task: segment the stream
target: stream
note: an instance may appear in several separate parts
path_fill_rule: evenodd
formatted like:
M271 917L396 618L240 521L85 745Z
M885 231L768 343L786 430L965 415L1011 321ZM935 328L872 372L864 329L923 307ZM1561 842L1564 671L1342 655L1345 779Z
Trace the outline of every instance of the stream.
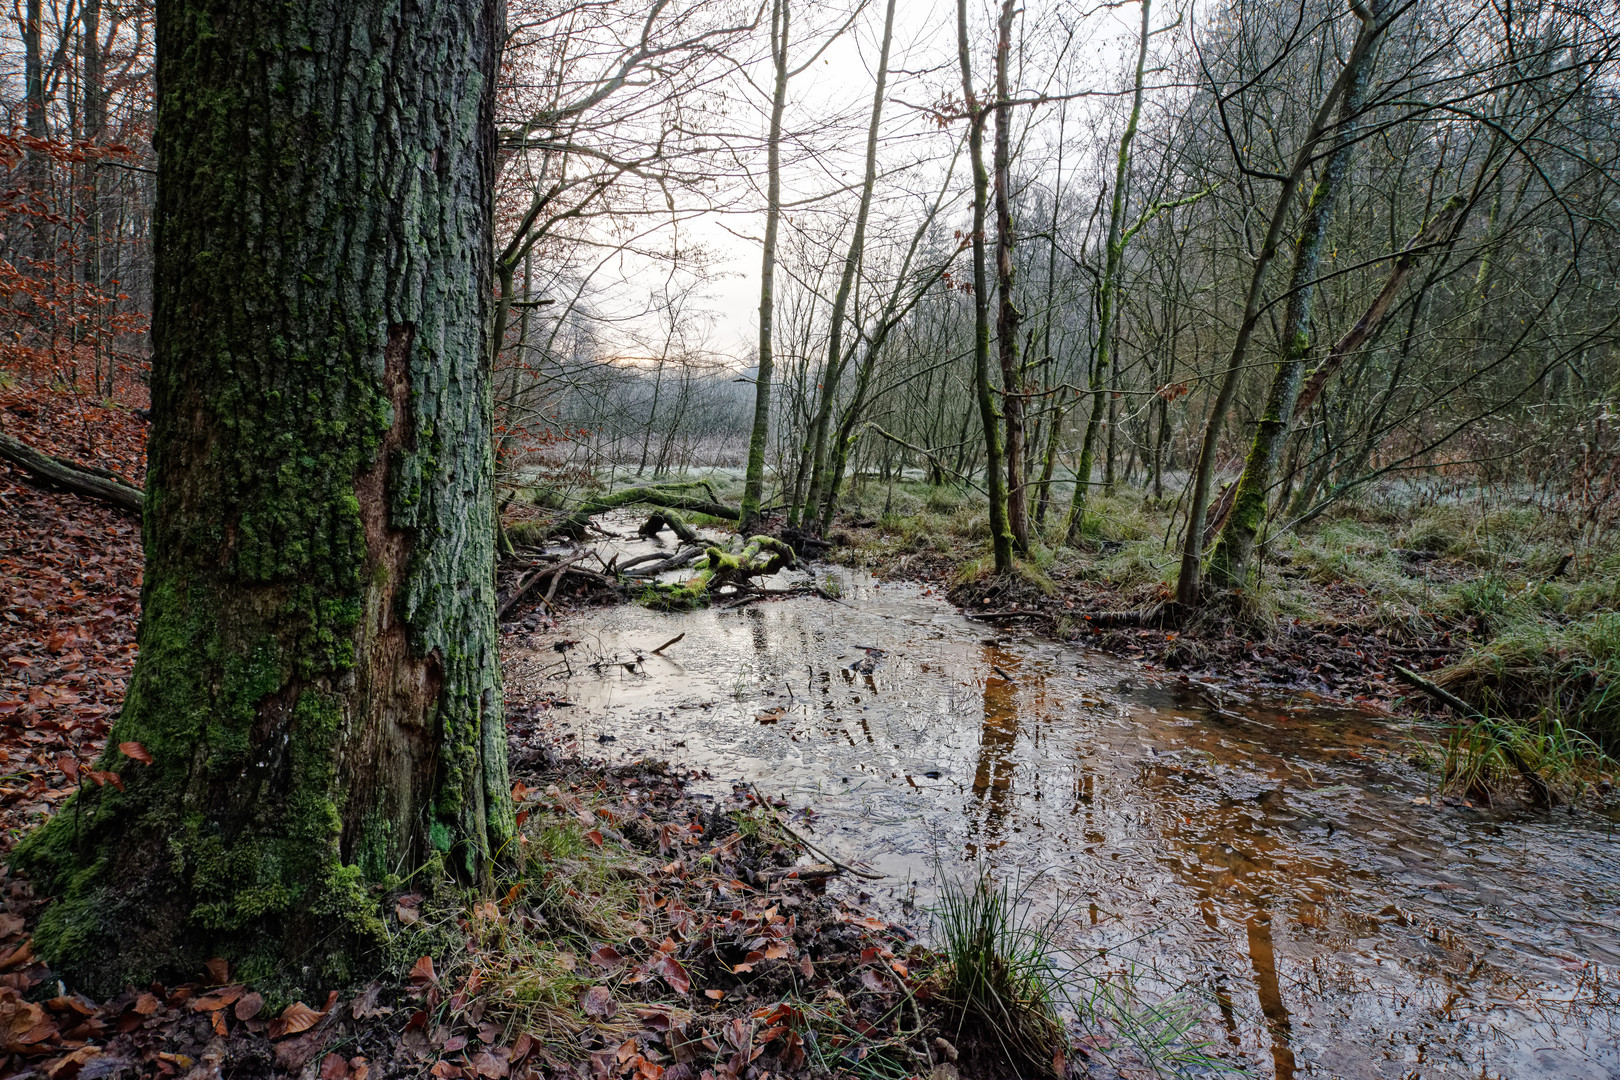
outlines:
M629 605L571 614L557 630L520 634L508 647L507 692L515 702L552 700L553 733L590 758L663 760L694 773L693 790L722 795L740 780L813 809L808 835L837 857L884 873L880 883L842 877L832 885L886 916L924 928L941 879L982 860L1062 919L1062 941L1094 971L1129 972L1143 999L1177 999L1203 1017L1197 1032L1257 1077L1620 1077L1620 834L1613 812L1497 810L1415 801L1433 796L1429 776L1408 762L1416 747L1401 724L1345 709L1247 698L1092 652L972 621L927 588L818 565L817 578L840 599L807 596L672 616ZM624 557L658 549L639 539L603 547Z

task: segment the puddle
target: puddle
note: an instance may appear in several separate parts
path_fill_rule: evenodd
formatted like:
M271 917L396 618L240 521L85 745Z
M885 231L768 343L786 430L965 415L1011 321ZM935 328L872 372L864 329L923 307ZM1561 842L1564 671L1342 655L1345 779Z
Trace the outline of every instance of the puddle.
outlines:
M897 918L924 921L941 865L949 875L977 857L1035 884L1042 902L1062 904L1066 944L1136 973L1146 995L1184 988L1207 1020L1202 1032L1263 1077L1614 1077L1620 1073L1620 829L1599 814L1492 813L1412 804L1426 778L1402 760L1407 747L1399 728L1353 712L1260 703L1218 704L1199 688L1153 678L1114 658L977 625L919 587L820 569L842 588L841 603L810 597L672 616L630 605L572 616L559 632L530 635L507 663L508 694L518 700L554 695L571 702L550 715L586 756L661 759L708 775L695 789L722 793L738 778L815 810L814 839L842 860L861 860L888 876L880 883L839 880ZM659 657L648 653L679 633L685 636ZM550 647L560 637L579 641L564 655Z

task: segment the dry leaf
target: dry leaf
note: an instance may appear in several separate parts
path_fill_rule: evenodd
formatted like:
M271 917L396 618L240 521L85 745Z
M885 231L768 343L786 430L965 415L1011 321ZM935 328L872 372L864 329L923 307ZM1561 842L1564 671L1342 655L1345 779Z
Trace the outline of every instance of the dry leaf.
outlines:
M597 985L589 988L582 995L580 1001L580 1007L587 1015L600 1018L605 1018L613 1015L617 1010L617 1006L613 999L610 991L604 986Z
M328 1053L322 1061L318 1075L320 1080L349 1080L350 1069L347 1061L337 1053Z
M224 958L216 957L206 962L205 967L214 985L223 985L229 981L229 965Z
M321 1018L322 1014L299 1001L295 1001L285 1009L272 1028L272 1037L275 1038L302 1033L313 1027Z
M136 762L148 765L153 763L153 757L141 743L133 741L127 741L119 744L119 750L125 756Z
M422 956L415 964L408 975L411 982L419 985L437 983L432 956Z

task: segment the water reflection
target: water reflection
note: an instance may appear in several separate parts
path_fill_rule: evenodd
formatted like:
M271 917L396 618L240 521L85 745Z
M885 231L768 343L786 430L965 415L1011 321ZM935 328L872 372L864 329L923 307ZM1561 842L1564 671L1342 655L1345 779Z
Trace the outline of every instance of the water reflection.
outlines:
M1552 817L1413 806L1426 781L1406 763L1402 732L1356 714L1234 703L1216 707L1196 688L1164 682L1121 691L1142 676L1108 658L1015 637L985 641L986 631L916 590L849 579L842 605L812 599L672 617L624 607L577 618L565 631L581 641L570 680L541 636L507 673L514 699L560 696L574 704L550 713L585 753L666 758L712 773L717 791L742 776L818 809L820 841L841 857L869 860L894 883L876 902L898 905L912 882L926 904L938 865L982 856L1006 872L1048 871L1040 880L1069 898L1069 942L1139 971L1147 993L1186 988L1207 1018L1205 1036L1242 1054L1254 1074L1284 1077L1590 1077L1619 1075L1620 875L1612 823L1596 814ZM637 653L645 659L635 670L580 662ZM687 637L661 658L644 652L682 631Z

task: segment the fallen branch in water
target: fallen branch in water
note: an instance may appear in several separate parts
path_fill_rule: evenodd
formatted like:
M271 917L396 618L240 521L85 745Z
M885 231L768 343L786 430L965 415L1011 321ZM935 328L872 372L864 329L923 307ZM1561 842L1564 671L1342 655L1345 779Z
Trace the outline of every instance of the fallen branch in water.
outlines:
M883 880L887 876L879 873L861 870L840 861L813 844L782 821L775 809L761 793L756 782L749 785L753 790L759 805L765 808L770 815L774 824L813 854L818 855L839 871L868 880Z
M650 652L650 655L662 655L665 650L684 639L684 632L667 641L662 645Z

